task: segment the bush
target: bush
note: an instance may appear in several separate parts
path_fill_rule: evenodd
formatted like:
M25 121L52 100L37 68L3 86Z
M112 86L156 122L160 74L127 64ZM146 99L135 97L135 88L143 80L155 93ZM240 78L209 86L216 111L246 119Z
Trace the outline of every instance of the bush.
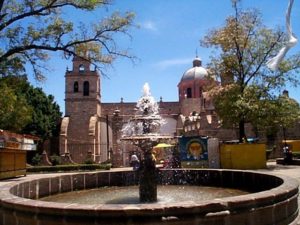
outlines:
M60 156L55 155L51 155L53 156L50 156L50 162L51 162L53 166L60 165L61 164L61 160Z
M35 154L35 155L32 159L32 163L31 161L32 165L36 166L40 164L41 160L41 155L37 154Z
M60 172L69 171L88 170L108 170L111 168L111 164L68 164L70 165L65 165L47 166L36 166L29 168L27 168L27 172Z
M84 163L85 164L94 164L95 162L90 158L89 158L85 160Z

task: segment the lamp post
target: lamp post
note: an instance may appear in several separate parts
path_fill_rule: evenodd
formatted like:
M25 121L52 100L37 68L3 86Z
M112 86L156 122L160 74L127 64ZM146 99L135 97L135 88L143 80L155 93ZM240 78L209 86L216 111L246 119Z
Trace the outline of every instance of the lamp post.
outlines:
M292 153L287 144L286 139L286 128L283 126L282 125L283 133L284 145L283 147L284 161L286 164L290 164L292 161Z

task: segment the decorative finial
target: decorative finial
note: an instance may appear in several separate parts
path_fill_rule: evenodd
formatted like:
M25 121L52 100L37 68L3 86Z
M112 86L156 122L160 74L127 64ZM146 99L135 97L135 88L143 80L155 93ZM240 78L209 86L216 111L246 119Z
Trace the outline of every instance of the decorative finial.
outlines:
M198 58L198 49L196 47L196 58Z

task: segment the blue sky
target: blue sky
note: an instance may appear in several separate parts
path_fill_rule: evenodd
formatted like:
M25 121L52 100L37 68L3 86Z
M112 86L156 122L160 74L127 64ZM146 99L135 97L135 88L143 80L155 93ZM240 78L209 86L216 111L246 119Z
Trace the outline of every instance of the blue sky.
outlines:
M208 62L213 50L200 47L199 40L211 29L223 26L228 15L233 14L230 0L149 0L145 1L137 0L115 0L114 4L108 8L109 12L117 10L121 12L131 11L135 12L136 16L135 22L141 28L133 28L129 30L133 39L125 38L117 40L121 48L130 48L130 53L139 59L134 63L127 59L118 59L111 68L107 68L105 71L109 78L101 77L101 102L119 102L122 96L125 102L134 102L138 100L141 95L142 86L145 82L149 83L152 95L158 100L161 96L164 101L178 101L178 96L177 85L180 80L183 73L192 66L192 61L196 54L196 50L203 63L204 68ZM64 110L64 100L65 84L64 75L67 67L72 68L71 61L62 60L60 57L54 57L48 62L52 70L47 75L47 80L41 84L32 81L32 84L42 87L47 94L51 94L55 96L55 101L60 105L62 113ZM269 27L274 27L279 26L284 27L285 23L285 12L288 4L288 0L243 0L241 5L244 9L250 7L254 7L260 10L263 16L263 23ZM292 12L292 27L295 34L300 38L300 1L295 0ZM300 91L295 88L289 88L290 96L300 102ZM92 13L89 19L101 16L103 9ZM300 51L300 43L288 53L291 54ZM78 19L87 17L78 17Z

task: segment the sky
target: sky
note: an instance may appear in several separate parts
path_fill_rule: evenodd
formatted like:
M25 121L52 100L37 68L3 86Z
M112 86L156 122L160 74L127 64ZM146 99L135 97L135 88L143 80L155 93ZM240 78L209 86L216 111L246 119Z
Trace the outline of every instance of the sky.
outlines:
M108 77L101 76L101 102L120 102L121 98L126 102L135 102L141 97L143 85L148 82L153 96L158 101L161 96L163 101L178 101L178 93L177 86L184 72L192 67L192 62L197 53L202 60L203 68L208 63L213 49L204 48L200 46L200 41L210 30L224 26L226 17L233 14L233 10L231 6L231 0L142 0L115 0L113 4L106 9L108 13L115 11L125 12L130 10L136 14L135 21L139 28L132 27L129 31L131 38L123 37L117 39L119 46L125 49L129 48L131 54L138 58L134 63L130 59L120 58L110 67L105 70ZM49 62L51 71L46 75L47 79L44 83L39 83L31 79L31 83L36 86L42 87L45 92L54 96L64 114L65 74L66 68L72 68L72 60L64 60L60 57L53 56ZM285 28L285 16L288 0L242 0L241 8L256 8L260 10L265 25L271 28L279 26ZM293 31L300 38L300 0L295 0L292 10L291 20ZM104 10L93 11L89 17L78 14L75 18L79 20L91 20L102 15ZM300 102L300 89L288 87L291 97ZM300 51L300 39L299 43L287 54L292 54Z

